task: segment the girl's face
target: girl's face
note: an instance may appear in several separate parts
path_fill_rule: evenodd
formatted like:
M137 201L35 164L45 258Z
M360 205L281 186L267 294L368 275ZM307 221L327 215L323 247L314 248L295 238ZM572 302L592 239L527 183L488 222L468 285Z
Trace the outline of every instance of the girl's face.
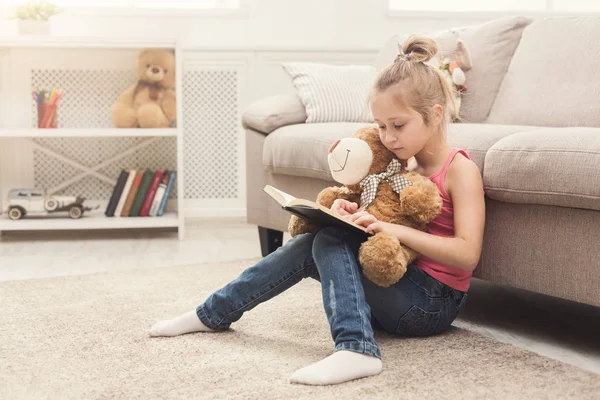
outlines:
M389 90L387 90L377 95L371 102L371 111L375 120L379 127L379 135L382 142L386 147L395 154L398 159L407 160L420 152L428 141L435 133L435 129L425 124L421 115L411 108L403 107Z

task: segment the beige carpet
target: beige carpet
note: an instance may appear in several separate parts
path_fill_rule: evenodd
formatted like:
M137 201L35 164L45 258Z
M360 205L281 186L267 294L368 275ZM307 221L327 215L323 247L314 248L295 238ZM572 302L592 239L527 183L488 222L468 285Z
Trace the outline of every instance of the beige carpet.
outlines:
M85 399L186 398L218 399L239 398L373 398L418 399L441 398L532 399L549 398L598 399L600 392L600 376L457 328L441 336L422 339L395 338L382 333L377 334L384 358L384 371L379 376L330 387L314 387L289 384L287 379L293 371L327 356L333 348L320 298L319 283L308 280L246 314L230 332L186 335L175 338L148 338L147 329L154 321L192 309L210 293L238 275L251 261L210 264L0 283L0 399L69 398Z

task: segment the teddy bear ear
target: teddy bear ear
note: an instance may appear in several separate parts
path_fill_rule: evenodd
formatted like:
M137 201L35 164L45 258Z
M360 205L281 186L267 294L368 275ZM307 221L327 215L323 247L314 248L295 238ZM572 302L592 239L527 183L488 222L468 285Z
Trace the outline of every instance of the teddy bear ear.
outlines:
M149 49L142 49L138 54L138 58L141 59L145 57L151 50Z

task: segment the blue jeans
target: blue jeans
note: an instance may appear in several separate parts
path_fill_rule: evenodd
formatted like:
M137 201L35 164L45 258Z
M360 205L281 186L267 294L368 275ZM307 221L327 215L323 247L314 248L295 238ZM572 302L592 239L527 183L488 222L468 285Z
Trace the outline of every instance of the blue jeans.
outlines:
M387 288L380 287L365 278L357 261L358 251L364 238L337 228L324 228L315 234L309 233L298 235L245 271L236 279L212 294L196 310L198 317L204 325L214 330L226 330L247 311L283 292L305 278L311 277L321 282L323 302L336 350L349 350L381 358L379 347L374 338L373 326L381 328L389 333L404 336L423 336L436 334L448 329L463 307L468 294L449 287L433 278L414 265L409 265L406 274L395 284Z

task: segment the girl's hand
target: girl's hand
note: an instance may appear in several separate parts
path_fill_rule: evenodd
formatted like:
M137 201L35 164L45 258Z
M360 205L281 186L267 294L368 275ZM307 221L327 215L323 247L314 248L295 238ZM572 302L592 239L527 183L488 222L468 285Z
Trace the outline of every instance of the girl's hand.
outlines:
M383 231L387 231L389 224L380 221L374 216L370 214L365 211L361 211L353 214L348 218L356 224L365 228L365 231L369 233L377 233Z
M351 202L344 199L337 199L332 203L331 209L339 214L343 217L348 217L354 214L358 209L357 203Z

